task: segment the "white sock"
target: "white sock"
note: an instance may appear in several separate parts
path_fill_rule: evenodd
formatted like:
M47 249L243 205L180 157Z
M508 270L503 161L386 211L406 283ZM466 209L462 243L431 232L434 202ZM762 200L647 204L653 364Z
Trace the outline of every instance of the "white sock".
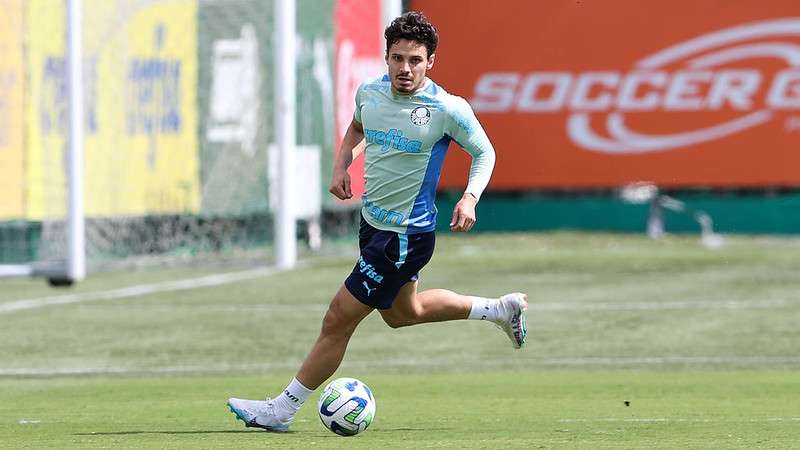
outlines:
M472 301L472 307L468 319L473 320L485 320L496 321L498 316L497 307L498 299L478 297L471 297Z
M275 411L280 415L285 415L288 417L292 417L299 409L313 392L313 390L307 388L294 377L289 384L280 395L273 399L274 404L278 411Z

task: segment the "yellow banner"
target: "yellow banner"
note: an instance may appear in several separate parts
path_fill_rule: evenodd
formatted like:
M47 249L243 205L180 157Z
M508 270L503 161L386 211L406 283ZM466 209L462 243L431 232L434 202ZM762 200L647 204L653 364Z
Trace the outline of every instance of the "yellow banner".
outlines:
M197 212L199 208L199 180L196 101L197 79L196 35L197 31L197 2L193 0L176 0L153 4L116 0L88 0L83 2L84 18L85 169L86 213L92 217ZM63 164L66 109L64 83L63 4L49 0L32 0L29 4L30 43L29 55L32 77L30 93L28 178L29 184L29 219L62 216L65 209Z
M22 124L24 80L22 47L23 49L23 27L22 0L2 0L0 11L0 80L0 220L19 219L23 217L23 129Z
M27 64L29 73L28 98L25 119L26 135L25 175L26 181L26 214L29 219L63 217L66 210L65 174L63 169L66 122L66 102L64 96L64 16L63 3L46 0L29 0L26 12L26 24L28 39Z

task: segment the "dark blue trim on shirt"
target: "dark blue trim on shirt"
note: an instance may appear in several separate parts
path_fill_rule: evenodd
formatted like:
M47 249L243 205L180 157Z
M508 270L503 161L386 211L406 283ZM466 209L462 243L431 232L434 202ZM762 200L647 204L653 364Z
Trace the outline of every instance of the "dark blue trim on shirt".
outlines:
M434 144L431 151L431 156L422 183L420 190L414 202L409 218L407 234L414 234L434 231L436 226L436 214L435 199L436 189L438 185L442 166L451 140L450 136L444 135L441 139Z

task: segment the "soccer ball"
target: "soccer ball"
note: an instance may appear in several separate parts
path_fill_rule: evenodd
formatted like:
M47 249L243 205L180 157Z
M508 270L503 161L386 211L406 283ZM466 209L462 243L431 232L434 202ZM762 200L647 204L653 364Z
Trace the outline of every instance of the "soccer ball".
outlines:
M318 404L319 417L324 425L333 432L342 436L353 436L367 429L374 418L376 410L376 403L371 391L365 383L353 378L338 378L327 385L321 395Z

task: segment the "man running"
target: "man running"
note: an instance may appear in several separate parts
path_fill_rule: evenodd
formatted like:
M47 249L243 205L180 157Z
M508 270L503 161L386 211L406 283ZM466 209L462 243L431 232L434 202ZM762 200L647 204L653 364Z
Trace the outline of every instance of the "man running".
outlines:
M231 411L249 427L258 427L271 431L287 431L297 411L314 390L324 383L339 367L351 335L362 320L376 308L386 323L393 328L430 322L469 319L490 321L505 331L515 349L524 345L526 336L526 294L514 293L492 299L469 296L442 289L417 291L418 273L432 257L435 240L436 209L434 201L440 171L451 139L473 156L467 189L453 211L450 229L455 232L468 232L476 222L475 207L491 176L495 161L494 149L468 103L464 99L449 94L425 75L433 67L438 39L436 28L419 12L408 12L394 20L385 31L388 75L362 83L357 92L355 113L334 163L330 192L340 199L352 198L347 170L352 161L352 150L365 139L365 188L359 237L360 256L353 270L331 301L318 338L296 375L280 395L262 401L231 398L228 402Z

